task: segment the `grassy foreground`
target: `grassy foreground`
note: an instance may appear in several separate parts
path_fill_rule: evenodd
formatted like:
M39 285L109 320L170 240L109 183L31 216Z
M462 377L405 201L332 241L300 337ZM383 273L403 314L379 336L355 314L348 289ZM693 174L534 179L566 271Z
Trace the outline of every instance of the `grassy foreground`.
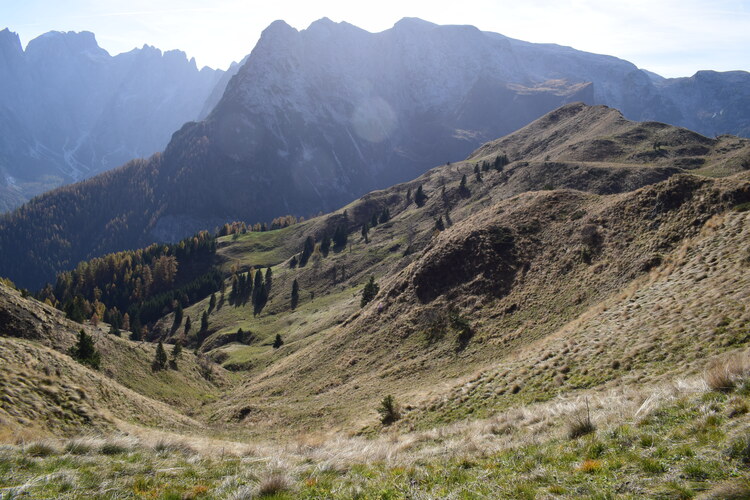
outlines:
M133 429L132 435L105 438L91 437L60 441L36 441L0 446L0 498L153 498L176 499L199 498L369 498L388 499L415 498L747 498L750 493L750 369L746 358L734 357L708 371L704 379L680 382L642 392L609 392L511 410L487 420L465 422L417 433L382 433L378 438L304 436L285 446L238 444Z

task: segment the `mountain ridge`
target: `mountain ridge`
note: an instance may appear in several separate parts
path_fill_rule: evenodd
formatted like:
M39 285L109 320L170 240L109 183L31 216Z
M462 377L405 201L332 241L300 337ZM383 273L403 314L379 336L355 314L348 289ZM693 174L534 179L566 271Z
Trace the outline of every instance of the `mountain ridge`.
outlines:
M186 121L197 118L205 101L224 72L205 67L199 70L194 61L178 50L163 51L147 45L113 56L99 46L92 32L49 32L30 41L24 50L17 35L6 28L0 38L0 71L4 76L0 89L0 130L4 133L0 149L0 210L7 210L34 196L59 185L77 181L122 164L131 159L149 155L162 149L173 132Z

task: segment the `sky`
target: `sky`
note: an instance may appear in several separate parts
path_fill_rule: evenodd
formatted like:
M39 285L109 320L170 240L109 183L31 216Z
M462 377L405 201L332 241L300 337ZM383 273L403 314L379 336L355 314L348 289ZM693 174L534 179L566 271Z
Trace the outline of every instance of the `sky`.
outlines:
M126 0L0 0L0 25L18 33L24 46L33 38L48 31L93 31L99 45L114 55L148 43L163 50L180 49L196 59L198 65L225 69L233 61L239 61L252 50L263 29L275 20L282 19L295 28L302 30L321 17L348 22L371 32L384 31L404 17L417 17L439 24L467 24L529 42L555 43L586 51L617 56L666 77L690 76L701 69L750 71L750 0L623 0L617 1L595 0L412 0L361 2L350 0L289 1L285 0Z

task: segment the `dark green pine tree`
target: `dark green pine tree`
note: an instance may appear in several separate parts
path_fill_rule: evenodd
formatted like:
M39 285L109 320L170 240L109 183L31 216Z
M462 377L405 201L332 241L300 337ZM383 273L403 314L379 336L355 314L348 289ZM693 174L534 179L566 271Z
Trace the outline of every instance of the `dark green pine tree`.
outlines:
M201 324L200 331L202 335L205 335L209 327L208 315L207 311L204 310L201 317Z
M320 249L322 253L324 256L328 256L329 250L330 252L331 243L331 239L327 232L324 232L321 241L320 245Z
M281 334L276 334L275 340L274 340L273 344L273 348L276 349L280 348L284 343L280 335Z
M408 188L406 194L406 204L407 206L411 203L412 199L412 195L411 188Z
M308 236L305 240L299 261L300 267L304 267L307 263L314 250L315 242L312 236ZM256 287L258 284L256 280Z
M173 360L177 360L180 356L182 352L182 342L178 340L174 345L171 352L171 356Z
M361 232L362 236L365 241L365 243L369 243L368 235L369 231L369 225L366 221L362 226Z
M428 198L426 194L424 192L422 185L419 185L415 194L414 198L416 203L418 207L422 207L425 203Z
M139 314L134 314L134 318L131 322L131 329L130 340L135 341L141 341L142 339L141 334L142 336L142 326L140 321Z
M78 336L78 339L75 345L68 350L70 356L80 363L95 369L99 369L101 360L100 353L95 349L93 338L85 333L84 329L80 329Z
M215 309L216 305L216 298L215 293L212 293L210 297L209 308L209 312L213 311Z
M379 222L380 223L382 224L388 222L390 219L390 213L388 207L384 208L380 215Z
M168 358L162 342L159 341L156 349L154 361L151 368L155 371L157 371L165 369L167 364Z
M76 322L81 323L86 319L84 309L85 300L82 295L78 294L70 301L64 306L64 312L66 313L66 317L71 320Z
M255 270L254 280L254 284L252 296L252 302L254 305L257 304L259 295L261 293L263 286L263 275L262 270L259 268Z
M377 213L373 213L370 220L370 225L373 229L374 228L378 225L378 217Z
M299 286L297 281L296 278L293 282L292 286L291 297L291 308L294 309L297 307L299 300Z
M445 229L444 223L442 217L443 216L439 216L435 224L435 229L439 231L444 231Z
M475 177L477 182L482 182L482 179L480 169L478 164L475 164L474 169Z
M372 301L379 291L379 285L375 283L374 276L371 275L368 281L363 290L361 301L361 307L363 307L367 304Z
M494 164L494 168L498 171L502 171L504 167L505 166L509 164L509 160L506 154L502 154L504 155L498 155L495 159Z
M238 301L239 293L239 277L235 274L233 274L232 279L232 283L229 298L230 303L234 303Z
M172 331L176 330L181 324L183 320L184 311L179 301L175 308L174 313L174 318L172 326Z
M343 223L338 225L334 233L333 239L334 249L339 251L345 249L348 237L346 227Z
M189 316L188 316L185 321L184 332L185 337L187 337L190 332L191 328L191 320Z
M269 266L266 271L265 276L265 285L266 293L270 295L272 280L272 270L270 266Z
M253 314L256 316L260 314L268 299L268 294L264 284L262 282L260 287L256 288L256 292L255 297Z

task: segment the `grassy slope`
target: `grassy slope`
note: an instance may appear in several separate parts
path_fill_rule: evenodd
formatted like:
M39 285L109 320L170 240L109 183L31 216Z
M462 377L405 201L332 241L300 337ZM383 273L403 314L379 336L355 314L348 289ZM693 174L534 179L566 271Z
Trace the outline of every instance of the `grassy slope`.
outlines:
M308 234L330 233L344 210L278 231L225 238L219 253L226 268L273 265L274 283L269 303L259 317L253 319L251 307L222 303L210 314L209 356L240 373L214 372L214 383L203 380L194 355L185 353L180 373L149 372L154 347L96 334L109 377L208 423L215 436L292 436L302 432L377 433L375 406L384 393L393 393L404 405L404 419L394 426L393 446L413 451L422 459L396 464L389 459L397 454L384 440L327 441L314 435L296 445L286 496L350 497L356 494L402 498L415 489L429 496L580 495L618 492L633 497L660 493L680 497L677 481L689 477L691 491L744 473L736 456L730 467L718 468L727 445L747 428L746 418L723 417L741 401L722 396L682 395L650 422L634 409L593 443L560 438L560 411L543 413L561 398L595 397L701 370L717 354L747 347L747 263L748 213L731 210L750 198L747 173L718 182L684 175L634 192L605 196L659 182L702 157L700 173L716 175L741 171L748 141L731 138L709 139L658 124L632 124L611 110L572 105L531 125L512 141L491 143L465 162L436 168L414 182L371 194L345 207L352 231L348 248L294 270L286 264ZM279 468L279 447L254 453L260 458L185 459L179 454L131 447L106 460L53 453L37 459L24 449L10 447L0 456L0 473L5 485L29 484L48 495L44 478L75 469L52 494L88 495L106 486L138 495L224 495L254 484ZM50 419L47 428L71 432L89 411L101 428L135 429L128 423L163 424L159 404L79 367L59 352L71 344L75 325L60 329L60 317L27 337L37 342L2 338L11 386L24 416L3 414L5 428L14 433L24 421ZM527 433L545 421L551 432L482 454L486 442L443 425L498 413L482 440ZM39 359L57 359L67 367L52 381L61 399L38 389L42 368L28 368L24 352ZM472 178L475 163L505 152L515 161L502 172L484 172L481 183ZM358 225L387 205L393 220L371 230L368 244L359 237ZM358 292L372 273L382 287L374 303L360 311ZM473 335L464 346L457 343L458 328L445 313L452 308L469 322ZM405 202L405 191L423 185L430 198L423 208ZM300 307L291 312L288 295L295 277L301 285ZM200 430L201 425L170 412L173 428ZM221 340L241 327L253 334L245 344ZM208 298L186 310L196 329ZM454 226L437 235L435 219L448 211ZM71 425L53 411L60 400L73 409ZM103 388L82 399L73 381ZM342 449L360 450L334 463L325 457ZM502 414L525 413L508 432ZM450 437L459 444L443 453L431 453ZM42 308L33 313L43 323L57 312ZM469 177L469 194L457 190L461 175ZM270 345L277 332L286 342L279 350ZM496 241L499 233L512 235L512 245ZM153 470L179 470L147 479ZM166 316L159 328L168 332L172 318ZM642 433L669 437L649 441ZM593 225L596 239L586 237ZM540 186L558 189L533 192ZM547 417L528 416L538 410Z
M694 498L746 498L750 491L750 479L746 465L750 460L750 385L746 379L734 393L710 392L700 380L682 380L670 386L613 391L585 400L562 400L499 413L496 417L423 432L390 434L376 439L348 438L325 439L311 434L286 447L263 448L162 434L63 441L38 441L0 447L0 492L11 499L25 494L37 498L206 498L452 498ZM575 440L569 437L571 423L587 405L596 430Z
M532 354L546 338L583 317L595 315L604 301L616 300L619 293L666 260L715 213L726 211L748 188L744 177L717 184L687 176L632 194L605 196L562 190L522 194L543 184L559 188L574 186L601 194L628 190L673 175L686 154L705 153L703 165L740 164L743 149L724 147L733 138L710 139L664 125L628 123L614 109L574 106L558 111L508 138L480 150L471 160L437 168L412 183L373 193L345 207L353 230L348 248L300 269L290 269L284 261L300 248L306 234L320 235L335 216L319 217L284 230L226 239L221 253L241 260L240 267L273 264L274 284L270 302L259 318L253 318L251 306L237 307L225 303L211 314L209 347L223 344L216 339L242 329L253 333L246 343L231 342L208 353L229 368L247 370L240 388L208 410L210 418L236 424L237 430L261 434L314 428L326 422L331 428L361 428L375 421L374 405L385 392L393 392L417 409L405 421L422 426L489 412L508 405L550 398L559 393L618 379L624 370L608 367L595 377L567 365L565 355L554 360L555 370L540 370L538 356ZM414 275L431 273L451 275L452 268L469 258L459 244L474 233L508 226L516 239L508 291L498 292L479 275L453 281L436 300L422 300L414 294ZM476 334L465 350L456 351L456 330L442 324L442 339L428 339L427 324L445 322L444 312L452 303L470 322ZM387 306L382 318L374 312L374 305L360 312L357 294L370 274L377 276L383 291L376 301ZM481 184L473 178L474 164L506 150L517 160L500 172L484 172ZM355 229L383 206L389 206L393 220L371 230L367 245ZM422 183L430 198L423 208L405 202L405 191ZM595 226L603 242L600 248L587 249L581 240L584 226ZM434 221L449 208L454 227L435 238ZM291 281L298 278L302 300L297 312L289 309ZM609 365L632 366L644 360L614 357L614 353L599 357ZM491 378L497 383L480 384L467 401L465 382ZM195 322L208 306L206 300L187 311ZM458 183L466 173L470 194L459 194ZM270 344L278 332L286 344L276 351ZM604 353L605 347L584 345L577 351ZM662 371L679 366L683 358L674 355ZM648 336L648 325L641 325L637 336ZM604 152L600 146L604 139L615 144ZM569 359L586 366L577 354ZM513 359L526 356L519 367ZM497 374L513 368L511 376Z
M34 300L22 298L19 292L0 284L0 315L6 318L12 316L14 320L5 322L1 331L2 352L3 392L6 398L0 405L5 427L36 425L41 430L62 430L68 433L79 432L82 424L111 427L116 419L149 425L180 426L200 426L196 422L183 416L192 414L203 404L216 398L228 379L218 367L210 367L210 381L206 379L207 371L201 368L195 354L184 351L177 362L177 370L151 371L151 364L155 356L155 344L137 343L106 334L105 326L83 326L69 321L58 311ZM97 350L102 354L101 371L95 372L81 366L66 354L76 339L77 331L82 328L94 337Z

